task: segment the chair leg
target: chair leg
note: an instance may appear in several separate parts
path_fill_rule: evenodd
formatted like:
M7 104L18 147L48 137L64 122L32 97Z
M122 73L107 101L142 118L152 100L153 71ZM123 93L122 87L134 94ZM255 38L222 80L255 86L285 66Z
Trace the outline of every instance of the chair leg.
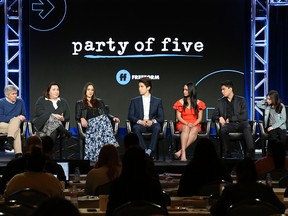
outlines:
M173 144L174 146L173 142L175 141L171 140L169 143L168 148L168 159L173 160L173 151L172 153L173 149Z
M62 148L63 138L60 138L59 141L59 158L62 159Z
M166 139L163 139L162 142L162 157L163 157L162 161L165 162L166 160Z
M263 141L262 142L262 156L266 156L267 155L268 141L269 140L265 140Z
M240 153L241 151L242 158L245 158L245 150L243 150L243 146L241 141L239 141L240 149ZM240 155L239 156L240 158Z

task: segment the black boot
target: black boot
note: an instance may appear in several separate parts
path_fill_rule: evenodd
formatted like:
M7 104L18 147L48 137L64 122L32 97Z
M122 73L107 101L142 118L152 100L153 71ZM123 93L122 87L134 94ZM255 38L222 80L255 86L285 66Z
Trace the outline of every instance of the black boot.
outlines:
M57 129L58 132L59 130L60 135L62 138L66 137L67 138L71 138L72 137L72 133L68 130L65 129L63 125L60 125Z
M24 155L21 153L17 153L16 155L15 153L15 158L20 158Z
M5 141L4 148L7 150L11 151L13 149L14 139L13 137L7 137L7 140Z
M249 149L246 155L246 157L250 157L253 161L255 158L255 150L253 149Z

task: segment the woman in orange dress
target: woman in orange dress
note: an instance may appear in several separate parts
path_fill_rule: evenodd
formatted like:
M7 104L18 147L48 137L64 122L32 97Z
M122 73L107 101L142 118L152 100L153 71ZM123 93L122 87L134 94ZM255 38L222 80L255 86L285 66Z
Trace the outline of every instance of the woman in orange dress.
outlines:
M174 103L173 107L176 111L176 117L178 121L176 125L176 130L180 130L181 149L175 153L175 158L180 159L181 157L181 161L187 161L186 154L186 150L190 144L191 144L197 139L197 135L201 128L200 123L202 120L203 115L203 111L206 107L205 103L197 98L196 86L192 82L188 82L188 83L184 85L183 91L184 97Z

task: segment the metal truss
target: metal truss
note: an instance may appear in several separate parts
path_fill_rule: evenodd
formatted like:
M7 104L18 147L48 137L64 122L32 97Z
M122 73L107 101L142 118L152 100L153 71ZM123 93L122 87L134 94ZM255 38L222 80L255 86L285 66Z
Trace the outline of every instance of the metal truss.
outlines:
M5 85L11 84L18 88L18 96L22 97L22 40L21 42L22 34L22 0L4 0L4 5L5 27Z
M257 101L261 100L265 98L268 91L269 65L269 12L271 6L288 6L288 0L252 0L251 3L251 69L250 73L251 81L250 92L251 90L250 99L250 103L251 109L252 119L255 119L256 112L263 116L263 112L255 105Z
M258 100L264 99L268 90L268 81L269 75L268 70L269 58L268 53L269 43L269 3L264 0L252 0L251 3L251 72L250 70L251 81L250 92L251 90L250 99L250 103L252 119L255 119L255 113L256 111L262 115L263 115L262 111L255 105Z

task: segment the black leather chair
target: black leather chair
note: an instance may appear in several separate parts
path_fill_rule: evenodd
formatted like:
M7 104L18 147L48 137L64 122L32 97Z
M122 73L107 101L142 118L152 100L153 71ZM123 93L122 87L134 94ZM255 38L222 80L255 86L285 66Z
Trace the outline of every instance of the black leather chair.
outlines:
M156 159L159 160L159 147L160 141L165 141L167 132L168 121L166 120L164 120L161 131L158 138L158 143L156 147ZM133 131L132 132L131 122L128 120L126 120L126 125L127 133L132 133ZM151 137L152 133L142 133L143 138L149 140ZM163 154L163 161L165 161L166 151L164 151ZM166 149L166 147L165 145L163 149Z
M229 207L227 211L226 216L244 216L242 215L249 216L253 216L258 215L265 216L276 215L281 213L279 209L275 206L274 205L264 201L257 199L248 199L250 200L245 200L238 203L234 204Z
M110 193L110 187L112 183L112 181L110 181L106 183L98 186L95 190L93 195L97 196L102 195L106 195Z
M0 204L0 215L7 216L27 216L31 216L31 215L36 209L36 207L22 203L18 201L14 200L10 200L8 201L1 201Z
M264 123L261 119L261 121L258 121L260 136L262 147L262 154L264 157L267 153L268 141L268 137L269 139L268 132L267 134L264 127ZM288 133L288 116L287 118L288 112L288 106L285 106L286 112L286 126L287 130L286 135L286 139L287 141Z
M178 121L176 120L170 120L169 124L171 133L171 138L172 138L170 146L168 151L171 158L172 160L174 157L174 152L176 152L180 142L180 132L175 129ZM198 139L204 138L208 138L210 137L211 121L209 120L205 121L203 121L200 123L201 127L201 131L198 133L197 138Z
M283 176L279 179L278 184L279 188L288 188L288 174Z
M135 216L133 215L142 216L149 216L153 215L164 216L168 216L168 212L159 205L156 204L148 201L142 200L138 200L140 201L131 201L122 205L115 209L113 213L111 214L114 216Z
M78 120L76 123L78 134L80 150L80 159L84 159L85 140L86 135L84 131L80 122ZM116 122L111 121L111 122L113 129L114 136L117 137L119 128L119 124L120 123Z
M33 136L38 135L36 136L41 136L39 131L38 131L34 125L31 121L28 121L28 132L29 136ZM57 140L59 140L59 155L60 159L63 159L63 151L65 147L64 148L65 143L63 143L63 139L59 136ZM70 122L68 121L66 121L64 126L66 130L69 130L70 126Z
M245 148L243 148L242 142L244 142L244 134L241 132L232 132L234 133L229 133L230 139L231 141L235 141L239 142L240 152L240 154L243 156L241 157L245 157ZM249 120L249 123L251 127L251 131L253 139L255 140L256 136L256 130L257 122L254 120ZM219 122L215 122L216 130L216 134L218 139L220 139L220 126ZM222 146L220 146L221 150L221 156L222 154ZM244 146L246 146L245 144Z
M46 194L40 191L36 190L32 188L25 188L8 195L5 199L5 201L9 201L14 200L23 204L31 206L36 207L42 203L44 201L50 197Z

